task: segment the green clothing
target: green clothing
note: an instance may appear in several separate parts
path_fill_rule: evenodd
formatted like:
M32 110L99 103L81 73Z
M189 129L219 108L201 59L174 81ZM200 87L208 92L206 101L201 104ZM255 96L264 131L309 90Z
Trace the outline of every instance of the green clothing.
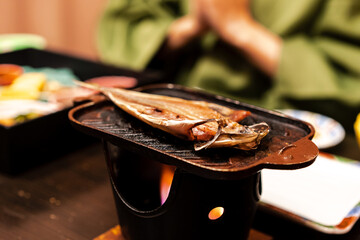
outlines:
M360 0L251 0L251 8L255 19L273 32L281 36L283 40L283 46L279 68L272 81L255 67L251 65L241 53L218 39L211 33L204 37L199 44L192 45L198 50L191 49L185 53L185 60L176 66L178 70L169 80L192 87L199 87L211 92L237 99L266 108L300 108L322 113L335 118L349 128L355 120L355 116L360 110ZM100 24L98 35L98 45L101 59L108 63L139 70L147 68L164 42L168 28L173 21L188 12L187 0L110 0Z

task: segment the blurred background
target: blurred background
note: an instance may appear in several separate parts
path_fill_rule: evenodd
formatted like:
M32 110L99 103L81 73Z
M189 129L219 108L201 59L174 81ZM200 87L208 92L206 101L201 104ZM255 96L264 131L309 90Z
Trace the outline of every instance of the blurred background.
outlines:
M108 0L93 0L89 1L83 0L8 0L0 0L0 9L2 10L0 16L0 34L17 33L31 33L39 35L45 38L47 42L47 48L53 50L88 58L95 60L97 55L96 52L95 35L97 23L107 1Z

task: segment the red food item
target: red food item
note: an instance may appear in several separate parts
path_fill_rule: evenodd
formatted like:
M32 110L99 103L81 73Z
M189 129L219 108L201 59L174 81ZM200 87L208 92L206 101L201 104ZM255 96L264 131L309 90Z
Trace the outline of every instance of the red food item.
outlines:
M110 87L127 88L131 88L136 86L137 84L137 79L131 77L121 76L104 76L100 77L97 77L86 80L86 82L91 83L95 83L101 86L106 87Z
M23 74L23 68L20 66L13 64L0 64L0 85L9 85L18 77L22 74Z
M251 115L251 112L249 111L241 110L237 110L233 112L229 117L232 121L238 122Z

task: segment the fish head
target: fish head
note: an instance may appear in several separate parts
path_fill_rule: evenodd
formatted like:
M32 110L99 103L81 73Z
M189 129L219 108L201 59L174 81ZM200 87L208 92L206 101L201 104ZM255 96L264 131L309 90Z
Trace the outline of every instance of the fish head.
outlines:
M230 124L228 123L223 124L219 123L219 128L218 132L212 140L205 142L195 143L194 147L196 151L207 148L232 147L243 150L252 150L257 148L263 138L269 133L270 129L269 125L267 123L263 122L247 126L242 125L235 122L231 122Z

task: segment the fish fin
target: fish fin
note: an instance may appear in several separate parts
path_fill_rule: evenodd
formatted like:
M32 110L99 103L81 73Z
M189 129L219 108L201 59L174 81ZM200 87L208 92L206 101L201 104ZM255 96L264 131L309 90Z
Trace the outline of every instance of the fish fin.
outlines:
M204 142L199 143L195 143L194 146L195 151L198 151L206 148L212 145L218 138L221 134L223 126L223 121L221 120L214 120L218 122L218 128L217 132L212 139L208 141L203 143Z
M270 127L267 123L263 122L259 122L261 123L254 124L248 127L252 130L252 131L259 134L259 135L257 139L257 143L259 144L261 139L266 136L269 132L270 131Z

